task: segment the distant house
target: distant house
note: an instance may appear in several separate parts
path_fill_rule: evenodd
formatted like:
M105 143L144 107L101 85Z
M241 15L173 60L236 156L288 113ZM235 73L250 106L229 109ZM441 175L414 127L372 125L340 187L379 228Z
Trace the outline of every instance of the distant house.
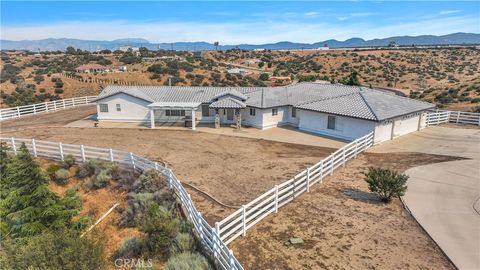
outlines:
M79 73L103 73L108 72L108 68L102 65L96 64L84 64L76 68L76 71Z
M279 76L273 76L269 78L269 82L270 80L274 86L280 86L285 85L293 83L292 82L291 78L287 76L283 77Z
M125 66L120 66L118 70L122 72L127 72L127 66L123 65Z
M240 68L232 68L227 70L227 73L231 74L242 75L248 74L249 72L248 70Z
M257 59L250 59L242 61L242 64L250 66L250 65L254 65L259 63L262 62L261 60Z
M317 48L317 50L329 50L329 48L327 44L323 44L325 45L322 47Z
M293 85L276 87L190 87L148 86L106 86L97 98L97 119L101 122L130 122L149 123L153 129L157 124L172 123L189 123L194 130L197 123L211 123L218 127L222 124L229 126L234 123L264 129L284 125L289 125L302 130L350 141L374 131L374 142L377 143L395 138L421 129L426 126L426 112L434 108L433 104L385 93L371 88L333 84L301 83Z

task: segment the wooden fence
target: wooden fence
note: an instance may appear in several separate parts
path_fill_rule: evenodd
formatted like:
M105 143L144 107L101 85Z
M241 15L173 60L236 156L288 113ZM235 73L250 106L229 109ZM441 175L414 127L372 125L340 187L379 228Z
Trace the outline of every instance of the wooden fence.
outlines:
M315 184L322 181L325 176L332 175L334 170L340 166L345 166L346 161L357 157L358 154L364 151L373 145L374 134L372 132L364 136L355 140L341 148L319 162L296 175L291 179L269 190L219 222L215 223L215 229L225 243L228 244L241 235L245 236L247 230L254 225L272 213L277 213L279 208L292 200L304 192L309 192L310 187Z
M40 103L10 108L0 109L0 121L8 119L21 117L23 116L55 111L62 109L84 105L87 105L95 100L96 96L86 96L82 97L78 97L47 102Z
M436 125L444 123L459 123L476 125L480 125L480 113L456 111L437 110L435 111L428 112L427 117L427 126Z
M167 168L162 165L139 156L132 153L102 148L81 145L67 144L59 142L42 141L33 139L0 138L0 142L4 142L13 154L16 154L22 143L25 143L30 153L36 157L41 157L56 160L62 160L68 155L74 156L78 161L83 162L89 159L99 159L114 162L134 169L140 171L154 170L166 176L168 180L169 187L172 188L180 200L188 218L192 223L203 247L212 257L216 264L221 269L236 270L244 270L224 241L222 241L216 230L210 226L195 207L193 202L190 196L175 175L172 170Z

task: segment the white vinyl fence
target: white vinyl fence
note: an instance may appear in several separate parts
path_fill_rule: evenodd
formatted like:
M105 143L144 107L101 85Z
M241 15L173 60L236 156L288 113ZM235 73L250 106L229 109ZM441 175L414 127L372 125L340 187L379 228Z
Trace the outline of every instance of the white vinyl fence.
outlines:
M465 124L480 125L480 113L466 112L458 111L454 111L438 110L434 111L428 112L427 117L427 126L436 125L444 123L460 123Z
M233 253L221 239L216 230L209 225L195 207L191 197L176 177L172 170L165 167L157 163L136 155L130 152L126 152L109 149L80 145L66 144L59 142L42 141L33 139L4 138L2 137L0 141L5 143L15 155L23 142L35 157L41 157L56 160L62 160L68 155L74 156L79 161L85 161L88 159L100 159L118 163L126 166L130 166L134 169L140 171L154 170L166 176L169 182L169 187L174 189L188 215L188 219L192 222L203 247L212 255L215 262L220 269L237 270L243 270L243 268L233 254Z
M28 105L15 107L11 108L0 109L0 121L2 120L14 118L46 112L56 111L62 109L84 105L87 105L95 100L96 96L85 96L83 97L79 97L59 100Z
M227 244L241 235L245 236L247 230L267 216L272 213L277 213L279 208L292 200L304 192L309 192L310 187L318 182L322 182L323 178L328 175L332 175L334 170L340 166L345 166L346 161L357 157L357 155L372 146L374 134L372 132L364 136L355 140L336 151L316 164L299 173L291 179L281 184L276 186L242 207L221 221L215 224L215 229L223 241Z

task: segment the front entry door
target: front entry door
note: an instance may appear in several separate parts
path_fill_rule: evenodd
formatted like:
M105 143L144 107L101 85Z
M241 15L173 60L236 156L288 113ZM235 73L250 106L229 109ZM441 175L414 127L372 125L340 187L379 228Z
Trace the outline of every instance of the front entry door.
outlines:
M227 121L233 121L234 119L234 110L232 109L227 109Z

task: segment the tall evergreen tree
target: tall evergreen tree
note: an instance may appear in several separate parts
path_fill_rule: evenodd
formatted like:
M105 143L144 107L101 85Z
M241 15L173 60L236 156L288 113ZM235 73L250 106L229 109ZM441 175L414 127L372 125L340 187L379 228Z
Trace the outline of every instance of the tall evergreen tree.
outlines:
M12 157L10 162L3 169L6 176L2 179L1 192L2 196L0 204L0 218L7 227L9 234L13 237L19 237L35 235L40 233L46 229L60 229L70 224L72 217L79 212L80 201L76 193L67 193L63 199L53 192L49 190L47 177L39 165L30 154L26 146L23 143L16 156Z

